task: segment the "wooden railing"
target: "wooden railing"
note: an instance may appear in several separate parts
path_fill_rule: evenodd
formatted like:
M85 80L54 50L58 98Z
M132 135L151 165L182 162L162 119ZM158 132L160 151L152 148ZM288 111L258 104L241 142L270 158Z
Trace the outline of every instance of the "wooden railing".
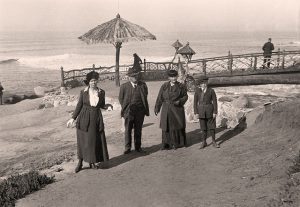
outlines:
M296 70L300 72L298 66L296 69L292 66L300 65L300 50L292 51L287 51L278 49L278 51L272 53L271 59L265 59L264 54L262 53L253 53L237 55L234 55L229 51L228 55L224 56L192 60L186 65L182 62L148 62L144 59L142 66L144 73L159 71L165 71L171 69L179 70L182 67L188 67L189 71L189 74L194 75L201 74L209 76L233 76L242 74L247 75L247 74L274 73L291 70ZM105 67L97 67L94 66L90 68L78 69L66 71L65 72L61 66L61 85L64 86L66 82L74 79L83 80L88 72L93 71L97 71L100 75L100 79L109 79L113 80L115 76L115 66ZM126 76L126 72L131 65L120 65L120 76L123 80Z

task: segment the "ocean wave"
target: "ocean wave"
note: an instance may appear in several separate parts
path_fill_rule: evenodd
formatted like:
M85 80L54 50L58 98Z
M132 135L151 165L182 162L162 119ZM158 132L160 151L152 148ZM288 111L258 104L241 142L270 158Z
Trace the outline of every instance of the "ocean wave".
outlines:
M95 67L106 66L111 66L115 65L115 55L102 55L80 54L61 54L63 55L43 56L36 56L20 57L18 62L22 65L31 67L36 68L43 68L55 70L59 70L62 66L66 70L80 69L85 68L92 67L95 63ZM171 61L173 57L169 56L170 57L151 56L141 57L141 58L151 62L162 62ZM128 65L133 64L133 57L130 55L120 55L120 65Z
M63 55L43 56L35 56L23 57L19 59L19 63L22 65L37 68L45 68L49 69L58 70L62 67L66 70L79 69L84 68L91 67L94 63L96 67L103 66L109 66L114 65L115 57L116 56L105 56L93 55L71 54L61 54Z
M18 59L3 59L5 60L0 60L0 64L7 64L18 61Z

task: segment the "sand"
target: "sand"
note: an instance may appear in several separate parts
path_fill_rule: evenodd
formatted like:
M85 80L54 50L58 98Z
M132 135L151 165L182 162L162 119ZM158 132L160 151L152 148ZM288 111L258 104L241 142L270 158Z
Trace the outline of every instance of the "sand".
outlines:
M160 151L161 133L159 126L159 117L152 114L155 101L161 82L148 82L150 94L149 99L151 116L146 118L143 130L143 147L150 153L143 156L135 153L126 156L122 154L124 141L121 125L120 111L103 112L105 123L108 146L111 159L109 169L90 170L86 169L77 174L73 172L76 165L76 142L75 129L66 128L66 123L75 107L62 106L55 108L37 109L41 99L26 100L16 104L1 106L0 117L0 168L1 177L16 172L23 172L31 168L44 169L43 171L55 175L58 181L48 186L43 190L28 196L18 202L16 206L170 206L266 206L272 198L277 198L282 184L286 178L286 168L292 164L291 160L299 151L299 133L300 99L286 100L266 107L262 107L262 102L256 101L254 110L247 114L246 123L241 123L236 129L218 129L217 138L221 145L221 149L216 149L211 146L203 150L199 150L199 141L200 133L198 123L187 123L187 134L189 147L179 149L175 151ZM113 82L108 81L100 84L102 88L106 90L106 95L112 98L116 98L118 94L118 88L113 86ZM70 94L79 94L80 87L70 91Z
M142 156L136 153L122 155L123 135L118 132L114 132L108 135L108 140L111 147L113 139L115 148L109 150L114 152L110 162L109 169L90 170L86 169L77 174L70 172L67 178L48 186L44 189L18 201L17 206L129 206L156 206L171 207L194 206L201 207L214 206L218 207L237 206L267 206L272 200L277 198L280 188L286 179L286 170L292 163L292 159L299 150L299 132L300 100L274 104L267 107L252 111L249 115L250 124L245 128L248 122L241 123L237 128L228 130L218 129L217 139L221 145L220 150L210 146L203 150L199 150L199 131L197 123L188 124L187 131L189 146L175 151L160 151L160 132L158 128L158 117L152 116L146 119L143 131L143 145L149 154Z

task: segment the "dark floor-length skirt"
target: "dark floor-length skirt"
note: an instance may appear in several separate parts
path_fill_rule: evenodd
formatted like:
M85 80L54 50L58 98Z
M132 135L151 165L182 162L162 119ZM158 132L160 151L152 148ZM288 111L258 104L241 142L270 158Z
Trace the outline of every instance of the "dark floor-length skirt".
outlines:
M185 128L183 129L172 129L172 122L168 117L167 120L167 129L166 131L162 130L162 141L163 147L176 147L176 148L185 146L187 145Z
M104 130L100 131L99 130L99 123L98 125L99 114L97 113L101 113L101 111L97 112L95 111L91 111L90 114L89 126L87 131L83 131L79 129L77 129L77 147L78 159L82 159L86 162L91 163L96 163L106 161L108 161L109 157L107 147L106 139ZM104 120L99 120L102 121Z

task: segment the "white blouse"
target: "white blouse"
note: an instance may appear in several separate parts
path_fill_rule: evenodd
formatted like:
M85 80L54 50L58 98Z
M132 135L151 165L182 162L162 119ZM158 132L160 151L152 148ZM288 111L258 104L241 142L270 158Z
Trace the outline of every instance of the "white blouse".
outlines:
M89 92L89 97L90 105L95 107L95 105L96 107L99 101L98 90L92 90L90 87Z

